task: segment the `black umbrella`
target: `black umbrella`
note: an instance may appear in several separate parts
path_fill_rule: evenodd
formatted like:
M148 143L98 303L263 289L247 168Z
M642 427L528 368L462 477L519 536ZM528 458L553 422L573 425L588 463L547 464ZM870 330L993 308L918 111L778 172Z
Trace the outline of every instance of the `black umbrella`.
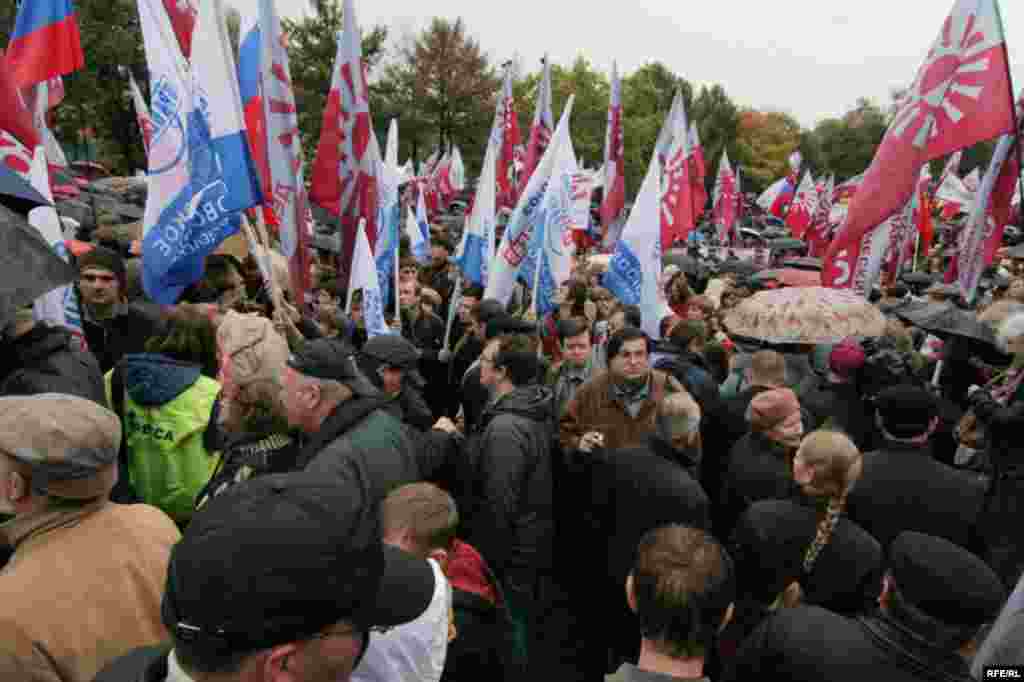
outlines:
M33 208L51 204L41 194L19 175L4 165L0 163L0 204L20 214L25 215Z
M1007 252L1007 256L1012 259L1019 259L1024 258L1024 244L1020 244L1011 248Z
M932 274L921 272L906 272L901 277L902 281L910 285L919 286L929 285L937 281L937 277Z
M788 231L775 228L771 228L762 232L761 236L767 240L791 238Z
M995 345L995 336L991 328L978 320L975 314L948 303L928 303L912 302L892 310L892 314L912 325L941 337L959 337Z
M799 270L816 271L820 272L823 268L823 263L821 259L812 257L800 257L783 260L782 266L786 268L790 268Z
M28 304L44 294L75 279L76 269L60 258L36 229L28 223L24 217L4 207L0 207L0 316L7 317L18 307Z
M801 240L793 238L783 238L779 239L775 239L768 242L768 247L773 250L795 250L805 248L806 244Z

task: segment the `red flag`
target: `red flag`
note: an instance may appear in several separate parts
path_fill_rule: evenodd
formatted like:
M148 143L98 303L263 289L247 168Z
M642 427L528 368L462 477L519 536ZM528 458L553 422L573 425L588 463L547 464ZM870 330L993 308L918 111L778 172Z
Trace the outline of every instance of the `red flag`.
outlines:
M29 149L33 149L40 144L40 139L35 127L32 114L28 109L20 92L16 85L6 64L0 58L0 130L6 130Z
M526 151L525 165L520 184L525 186L548 146L554 129L554 122L552 110L552 99L550 73L550 65L545 57L543 73L538 88L536 106Z
M904 207L914 191L921 165L951 152L1011 131L1013 127L1012 97L1009 88L1005 39L995 0L958 0L907 93L852 201L844 227L827 254L823 280L829 286L850 287L852 278L842 276L843 269L834 265L834 261L857 262L863 238L897 211Z
M617 220L625 207L624 164L624 146L621 93L621 82L618 75L617 66L613 63L610 99L608 113L604 157L604 189L601 212L602 238L610 225Z
M692 187L691 191L694 220L699 221L705 210L709 198L706 188L706 165L703 148L700 139L698 130L695 122L691 122L688 134L688 140L690 148L690 180Z
M915 221L920 239L920 252L927 255L930 251L934 235L934 227L932 203L929 192L929 187L932 178L927 165L922 167L922 174L918 186L918 200L916 210Z
M679 134L673 142L664 170L665 178L665 189L661 196L661 244L663 249L667 249L678 240L685 240L688 234L695 224L692 195L692 185L689 178L689 169L686 134Z
M817 212L818 192L811 174L807 172L797 189L795 197L791 203L786 216L786 224L795 238L802 239L806 230L810 227Z
M514 209L518 196L517 171L517 163L521 141L512 88L512 70L510 66L506 71L505 79L500 97L498 112L501 118L498 124L502 132L502 140L498 157L496 175L498 188L497 207Z
M736 177L731 167L726 149L723 153L718 169L714 191L713 218L718 230L719 241L724 244L733 232L738 216L738 189L736 183Z
M371 122L364 64L362 60L361 39L356 22L353 0L345 0L343 8L343 30L339 41L331 86L326 105L320 139L312 170L310 199L341 219L343 231L343 249L341 259L342 277L347 273L351 263L360 218L366 219L367 235L372 247L376 242L376 200L375 160L371 151Z
M170 19L172 27L184 57L189 60L191 56L192 39L197 13L197 9L193 7L192 0L163 0L164 6Z
M831 230L830 217L833 205L835 191L834 176L830 176L828 180L822 187L818 195L816 211L806 232L804 237L808 244L808 254L813 257L820 257L827 248L829 234Z

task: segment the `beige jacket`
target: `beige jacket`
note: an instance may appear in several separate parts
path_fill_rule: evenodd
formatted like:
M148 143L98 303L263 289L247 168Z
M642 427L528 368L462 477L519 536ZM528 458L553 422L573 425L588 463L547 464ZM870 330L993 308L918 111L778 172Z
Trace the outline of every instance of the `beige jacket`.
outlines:
M105 501L72 512L60 511L16 519L0 527L1 538L16 551L0 575L0 680L24 682L90 682L105 665L136 647L161 643L169 638L160 620L160 605L171 547L181 538L173 521L158 509L145 505L120 505Z

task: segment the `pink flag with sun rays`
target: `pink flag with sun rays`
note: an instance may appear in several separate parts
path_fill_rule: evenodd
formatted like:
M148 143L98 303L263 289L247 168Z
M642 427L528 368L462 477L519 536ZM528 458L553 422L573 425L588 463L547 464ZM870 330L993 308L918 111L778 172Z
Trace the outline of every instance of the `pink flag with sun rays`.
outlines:
M844 226L827 253L823 281L827 286L851 287L865 236L905 206L915 189L921 166L931 160L1013 130L1013 99L1010 89L1005 37L996 0L958 0L903 100L851 204Z

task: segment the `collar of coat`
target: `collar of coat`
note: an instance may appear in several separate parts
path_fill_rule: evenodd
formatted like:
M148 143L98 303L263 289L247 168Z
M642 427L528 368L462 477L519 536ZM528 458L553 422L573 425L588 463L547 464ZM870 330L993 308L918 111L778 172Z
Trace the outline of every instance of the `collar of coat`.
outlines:
M47 510L18 516L4 524L0 526L0 540L6 545L17 549L22 543L56 529L74 525L82 519L104 508L110 502L106 496L98 500L70 510L66 509L59 509Z

